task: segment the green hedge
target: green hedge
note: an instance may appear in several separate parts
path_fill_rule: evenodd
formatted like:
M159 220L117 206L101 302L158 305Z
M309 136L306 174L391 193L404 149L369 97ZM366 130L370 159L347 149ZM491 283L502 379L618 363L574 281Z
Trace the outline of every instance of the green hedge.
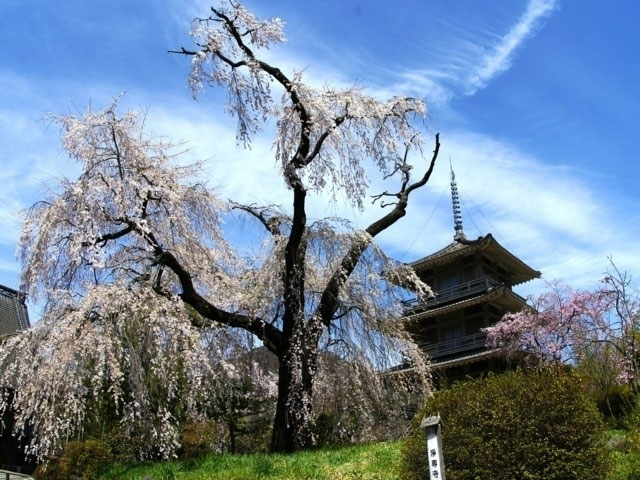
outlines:
M426 403L414 420L411 434L403 446L401 478L405 480L422 480L429 477L426 461L425 433L419 428L419 421L426 415L440 414L442 419L443 451L447 480L525 480L529 479L560 480L593 480L605 478L608 466L608 456L602 418L592 400L583 391L578 378L563 370L536 370L527 372L519 371L454 384L452 388L435 393Z

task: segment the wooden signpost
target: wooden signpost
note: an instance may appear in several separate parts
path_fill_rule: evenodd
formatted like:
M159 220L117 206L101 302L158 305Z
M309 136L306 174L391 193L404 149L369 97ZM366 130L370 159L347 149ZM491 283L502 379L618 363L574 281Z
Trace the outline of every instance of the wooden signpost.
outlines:
M445 480L445 475L443 459L441 435L441 423L439 415L435 416L429 417L424 417L420 426L425 429L427 450L427 459L430 477L430 480Z

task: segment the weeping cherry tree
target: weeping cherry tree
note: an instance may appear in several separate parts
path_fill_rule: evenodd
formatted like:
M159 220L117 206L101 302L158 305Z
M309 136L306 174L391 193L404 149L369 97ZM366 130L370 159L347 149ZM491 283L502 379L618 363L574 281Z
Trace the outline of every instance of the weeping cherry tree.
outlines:
M244 332L261 343L277 357L277 399L271 444L272 451L290 451L313 446L314 386L323 354L343 361L349 378L334 378L335 382L349 382L382 392L381 371L403 358L415 365L413 385L427 385L425 361L400 323L402 299L407 286L422 296L431 293L410 268L387 257L373 239L405 216L411 194L428 183L441 145L436 134L434 153L423 161L421 133L414 126L426 113L423 101L399 96L382 102L359 88L309 87L300 71L289 74L260 58L263 50L285 41L281 19L260 20L240 5L230 1L212 9L210 17L194 19L191 33L196 48L175 51L192 59L188 80L195 97L206 85L227 90L227 111L236 118L238 144L250 145L253 135L262 128L275 127L274 151L276 164L292 200L289 206L243 204L220 199L203 179L199 164L186 166L171 156L172 146L145 133L141 117L132 111L119 116L115 102L104 110L54 118L61 128L63 148L82 170L77 179L62 180L52 195L26 212L19 249L23 265L23 288L31 297L47 301L42 321L31 331L2 346L3 381L14 388L12 400L20 424L32 424L34 431L33 451L44 457L81 428L89 412L86 399L101 390L114 402L125 423L133 421L146 425L150 445L163 457L176 451L176 422L168 407L177 397L186 398L185 409L195 416L211 390L234 369L224 352L229 340ZM371 197L384 208L379 218L361 231L339 218L308 219L307 196L325 191L345 197L361 210L369 192L368 171L376 171L391 187ZM249 257L225 241L220 222L246 215L261 231L262 250ZM153 371L155 399L152 408L142 369ZM413 158L424 164L416 176L408 160ZM349 397L357 402L357 389Z

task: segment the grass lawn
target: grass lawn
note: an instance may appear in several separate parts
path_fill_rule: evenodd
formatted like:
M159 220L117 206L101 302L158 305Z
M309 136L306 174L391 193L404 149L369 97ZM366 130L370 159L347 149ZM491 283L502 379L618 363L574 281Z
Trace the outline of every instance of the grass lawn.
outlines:
M315 450L288 455L270 454L238 455L210 455L191 460L156 463L134 466L116 465L100 478L104 479L125 480L142 480L147 476L155 480L205 480L233 480L266 479L299 480L305 479L332 480L350 479L369 480L397 480L396 465L400 457L401 442L384 442L369 445Z

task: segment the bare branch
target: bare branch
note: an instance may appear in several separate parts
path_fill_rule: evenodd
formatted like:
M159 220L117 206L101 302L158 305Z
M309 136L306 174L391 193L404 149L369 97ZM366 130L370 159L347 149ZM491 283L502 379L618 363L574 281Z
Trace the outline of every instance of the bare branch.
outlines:
M439 136L439 132L435 136L435 140L436 142L429 168L425 173L421 180L409 186L406 190L406 194L409 195L412 191L421 187L427 183L433 171L437 157L439 153L440 145Z
M199 52L187 50L183 47L181 47L181 50L168 50L168 53L173 53L186 55L191 56L195 55Z
M384 197L394 197L398 198L400 197L400 193L393 193L393 194L386 191L379 194L370 196L373 198L372 204L375 204L376 201L380 200Z

